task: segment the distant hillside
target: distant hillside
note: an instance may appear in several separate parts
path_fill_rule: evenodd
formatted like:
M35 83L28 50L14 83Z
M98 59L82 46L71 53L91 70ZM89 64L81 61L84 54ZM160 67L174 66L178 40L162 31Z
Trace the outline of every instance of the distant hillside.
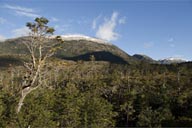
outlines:
M0 43L0 54L27 54L28 52L28 50L27 50L25 45L22 43L28 40L28 37L19 37L21 38L8 39L5 41Z
M4 55L0 55L0 67L8 67L14 65L22 65L23 64L22 60L23 59L17 56Z
M134 54L133 57L138 60L141 61L152 63L158 63L150 57L145 55L139 54Z
M180 58L171 57L169 58L164 59L157 61L161 64L168 64L179 63L183 63L188 61Z
M144 62L156 64L169 64L180 63L184 63L188 61L180 58L170 57L165 59L159 60L155 60L150 57L146 55L138 54L134 54L132 57L141 62Z
M138 61L136 59L132 57L122 50L120 49L116 46L101 40L93 38L87 38L83 37L79 38L66 38L66 37L62 39L64 39L64 43L62 45L61 43L61 48L55 55L55 56L63 59L74 60L83 60L88 61L91 55L94 55L96 61L108 61L114 63L128 63L130 64L135 63ZM28 37L19 37L21 38L10 39L0 43L0 54L28 54L28 51L23 43L24 42L29 40ZM50 43L54 42L56 40L50 39Z

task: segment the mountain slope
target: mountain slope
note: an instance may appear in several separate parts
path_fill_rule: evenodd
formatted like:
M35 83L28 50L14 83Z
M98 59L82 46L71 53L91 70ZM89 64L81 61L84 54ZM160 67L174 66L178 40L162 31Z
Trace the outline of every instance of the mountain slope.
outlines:
M98 39L85 36L77 36L73 35L75 36L62 36L63 40L64 38L64 42L65 43L61 44L61 48L55 55L55 56L63 59L74 60L83 60L88 61L91 55L94 55L96 61L108 61L114 63L127 63L131 64L137 62L137 60L126 53L120 49L116 46L105 41ZM19 37L21 38L11 39L7 40L1 43L0 44L0 54L28 54L28 51L23 43L23 42L27 41L29 37ZM50 43L57 40L50 39Z
M145 55L139 54L135 54L131 57L133 57L138 60L141 61L151 63L155 63L157 62L150 57Z

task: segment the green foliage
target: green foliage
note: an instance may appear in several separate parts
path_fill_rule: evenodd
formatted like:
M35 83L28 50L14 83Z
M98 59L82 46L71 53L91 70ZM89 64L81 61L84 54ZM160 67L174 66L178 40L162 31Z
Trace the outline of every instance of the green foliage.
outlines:
M42 90L38 90L33 93L32 93L29 95L27 97L25 101L22 109L18 116L19 118L19 120L23 127L29 127L27 126L36 127L52 127L56 126L56 122L52 119L54 119L53 106L54 101L50 99L52 99L54 94L53 91L45 89L40 89Z
M150 107L144 107L141 112L138 116L138 120L137 124L138 126L147 127L151 127L149 128L156 127L161 127L162 121L165 120L169 120L173 119L172 116L172 115L169 109L164 108L160 108L156 110L154 110Z
M24 72L22 66L18 66L14 65L10 68L0 68L1 72L0 77L0 86L1 90L0 97L0 127L12 127L16 126L29 127L27 126L36 127L116 127L141 126L150 127L173 126L191 126L192 119L191 104L192 100L191 85L191 73L192 71L190 66L183 65L179 67L173 65L173 67L169 66L149 65L145 66L145 68L139 65L120 65L94 61L90 62L79 62L77 63L53 59L49 61L50 65L54 65L56 67L50 67L47 73L50 78L46 83L52 88L40 88L27 96L22 109L17 118L15 114L16 99L19 97L18 86L21 81L21 78ZM178 71L180 71L180 77L178 82ZM16 75L19 71L20 75Z
M46 26L48 25L46 24L50 21L44 17L39 17L41 18L37 18L33 21L35 21L35 23L29 22L26 23L26 25L32 32L40 34L53 34L54 30L55 32L54 28Z
M5 127L9 125L9 126L13 126L14 123L16 123L15 120L16 115L15 114L15 110L16 100L15 98L17 97L15 97L11 94L2 90L1 89L0 98L0 127Z
M76 127L80 126L80 115L81 105L83 101L79 91L74 84L68 83L64 89L60 88L56 90L55 99L55 106L54 104L55 111L54 109L56 116L55 114L56 119L58 122L59 127Z
M87 92L83 94L84 99L84 103L81 110L82 111L81 114L82 127L88 128L90 127L97 128L101 128L110 127L114 126L114 122L112 118L116 115L112 110L113 109L111 104L109 102L102 98L98 96L93 95L93 93L91 92Z
M114 126L114 122L112 118L116 115L115 114L112 110L112 105L107 101L98 95L94 92L90 91L83 92L77 88L75 84L70 83L69 82L63 90L60 88L56 93L56 100L57 98L55 105L56 110L55 110L58 123L60 127L109 127Z

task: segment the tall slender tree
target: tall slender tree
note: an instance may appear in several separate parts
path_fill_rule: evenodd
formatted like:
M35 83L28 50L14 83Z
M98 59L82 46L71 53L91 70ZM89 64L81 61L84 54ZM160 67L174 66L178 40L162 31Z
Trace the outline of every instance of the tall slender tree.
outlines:
M57 41L52 38L51 38L55 30L47 25L49 21L49 20L43 17L39 18L37 18L33 21L35 22L29 22L25 25L29 28L30 31L28 39L24 42L24 43L28 50L30 54L30 59L28 62L24 62L24 66L26 70L26 74L23 79L21 93L21 97L20 97L18 105L16 109L16 113L19 113L22 107L25 97L34 90L35 90L43 84L43 80L44 80L47 78L43 76L47 73L46 66L48 64L47 61L48 58L54 55L54 54L59 47L59 42L63 42L60 36L58 36L56 37ZM51 39L53 43L49 43Z

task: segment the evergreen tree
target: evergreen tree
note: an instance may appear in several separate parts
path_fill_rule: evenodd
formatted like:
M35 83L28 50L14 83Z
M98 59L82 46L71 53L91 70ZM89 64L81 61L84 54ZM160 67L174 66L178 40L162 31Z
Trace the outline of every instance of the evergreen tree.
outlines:
M75 84L69 83L68 83L65 88L60 88L56 90L55 91L56 94L55 99L54 112L55 110L55 119L57 120L59 127L79 127L80 125L80 108L83 101L82 100L80 93Z

